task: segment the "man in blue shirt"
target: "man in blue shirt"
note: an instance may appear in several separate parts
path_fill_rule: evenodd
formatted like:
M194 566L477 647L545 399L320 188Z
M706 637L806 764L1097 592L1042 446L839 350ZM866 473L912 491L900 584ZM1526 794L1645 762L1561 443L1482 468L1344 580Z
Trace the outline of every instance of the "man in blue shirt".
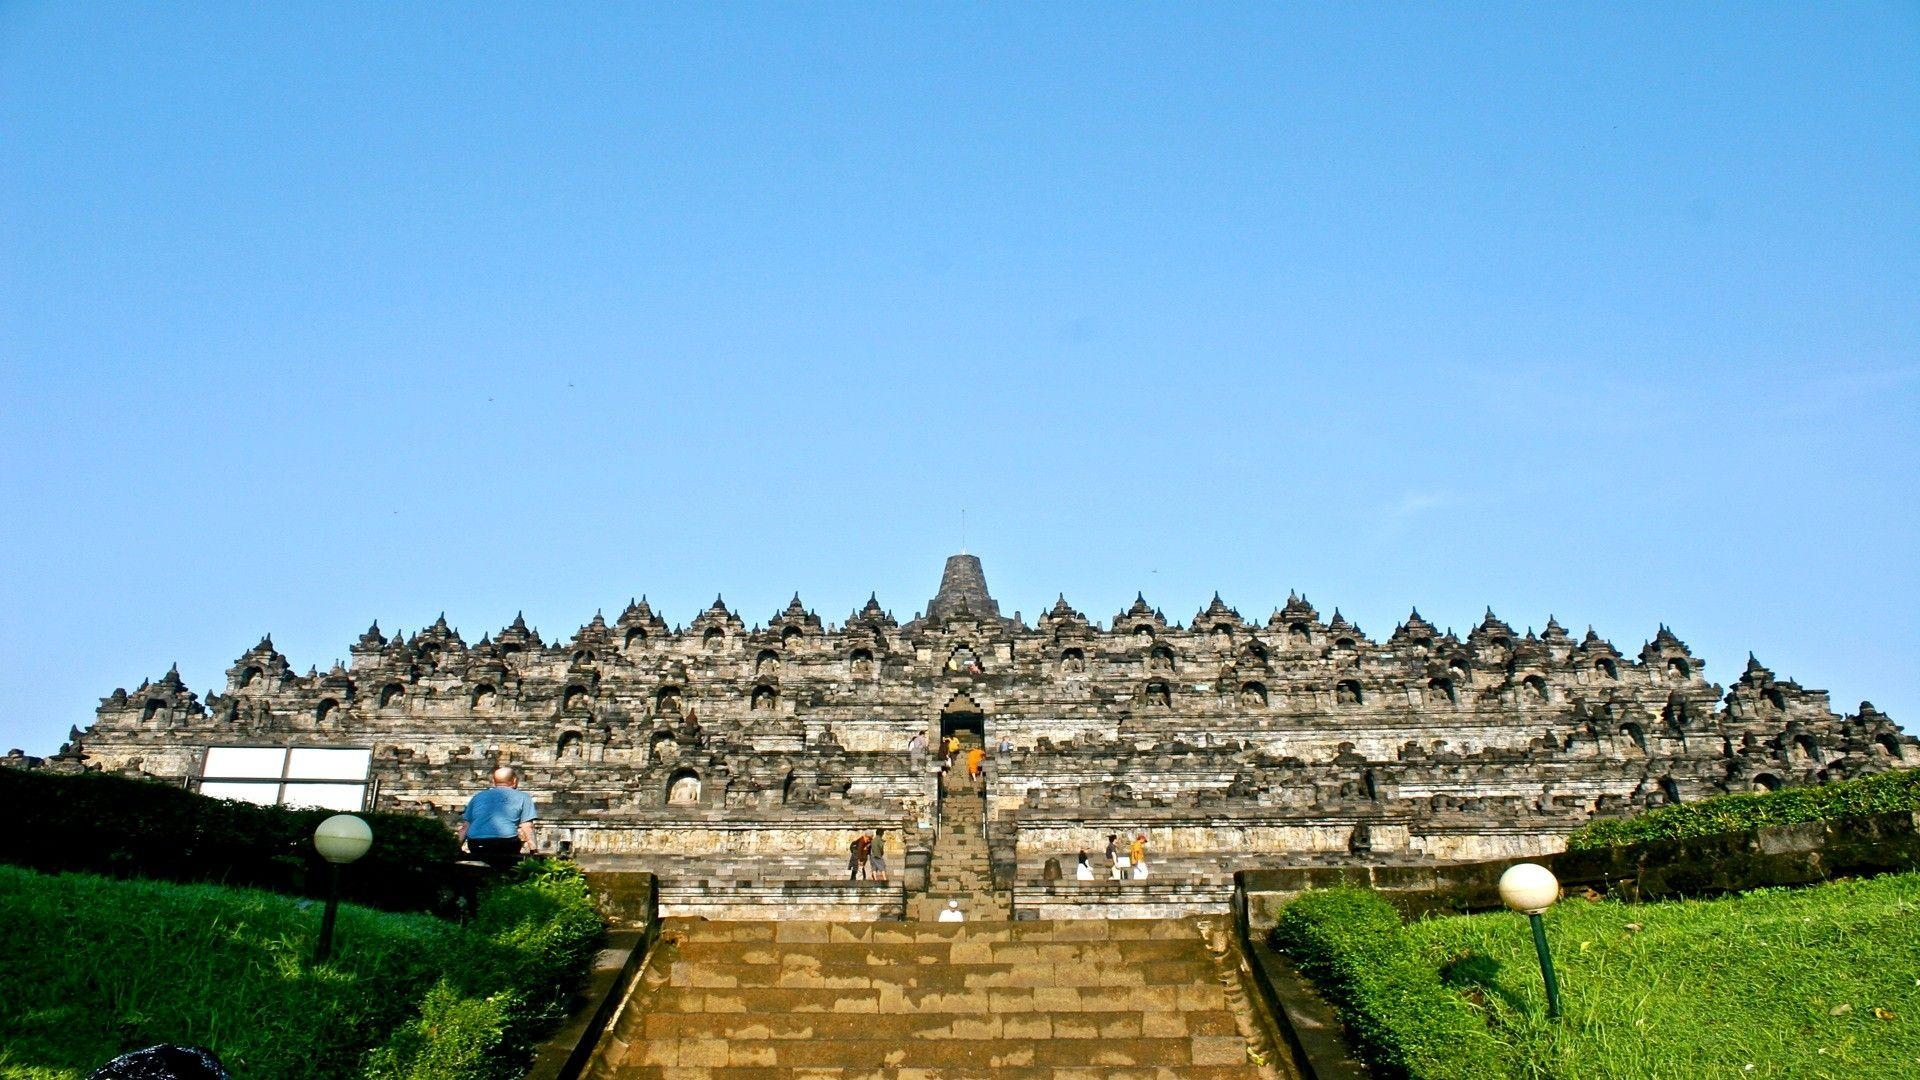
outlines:
M457 828L457 835L472 854L498 869L510 866L523 854L534 851L532 823L536 816L533 798L518 789L518 775L511 766L500 766L491 773L492 786L472 797L467 805Z

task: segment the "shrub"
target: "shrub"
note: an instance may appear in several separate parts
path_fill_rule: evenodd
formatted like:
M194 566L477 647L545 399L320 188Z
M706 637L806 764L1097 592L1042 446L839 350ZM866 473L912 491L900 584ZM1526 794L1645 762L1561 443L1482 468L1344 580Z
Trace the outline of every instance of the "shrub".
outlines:
M1448 989L1409 938L1397 912L1379 895L1365 890L1340 888L1310 891L1282 907L1271 938L1275 948L1293 960L1300 971L1323 991L1347 1024L1361 1054L1380 1076L1419 1080L1475 1080L1506 1076L1502 1047L1490 1036L1483 1018L1459 994Z
M388 1042L370 1055L364 1075L368 1080L477 1080L481 1078L507 1080L521 1070L498 1051L509 1031L514 999L504 994L480 999L463 997L443 980L429 991L418 1017L398 1030Z
M598 914L584 876L572 862L533 857L522 861L507 882L486 893L471 926L502 947L513 968L500 974L507 984L530 988L522 1007L527 1018L536 1023L562 1016L604 937L605 922ZM542 973L575 972L573 979L541 978Z
M333 811L266 807L205 797L164 782L97 773L54 774L0 768L0 800L14 810L15 841L0 847L0 861L49 872L71 871L182 882L215 882L307 896L324 895L326 871L311 842L313 829ZM452 832L435 819L410 814L365 813L376 840L368 855L342 876L343 895L354 902L392 911L449 910L458 890L451 867L458 845Z
M1591 821L1570 835L1567 847L1578 850L1744 831L1763 827L1830 820L1843 817L1920 810L1920 770L1897 770L1854 779L1763 793L1716 796L1693 803L1665 806L1631 817Z

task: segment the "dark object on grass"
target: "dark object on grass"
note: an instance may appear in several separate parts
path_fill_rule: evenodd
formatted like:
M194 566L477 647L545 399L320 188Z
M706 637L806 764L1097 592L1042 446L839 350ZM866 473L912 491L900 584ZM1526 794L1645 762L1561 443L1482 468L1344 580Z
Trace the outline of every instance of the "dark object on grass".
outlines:
M206 1048L163 1044L128 1053L109 1062L91 1075L90 1080L231 1080L230 1075L216 1057Z

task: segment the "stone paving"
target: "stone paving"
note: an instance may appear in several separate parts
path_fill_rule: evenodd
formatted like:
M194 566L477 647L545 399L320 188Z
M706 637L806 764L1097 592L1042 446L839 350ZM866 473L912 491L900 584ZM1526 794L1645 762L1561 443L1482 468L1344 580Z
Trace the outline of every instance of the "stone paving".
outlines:
M1205 1080L1291 1077L1283 1065L1255 1064L1276 1058L1249 1011L1225 919L1193 919L994 923L731 923L667 919L660 947L613 1022L586 1075L593 1080L814 1077L950 1080L973 1077L1060 1080L1100 1077Z

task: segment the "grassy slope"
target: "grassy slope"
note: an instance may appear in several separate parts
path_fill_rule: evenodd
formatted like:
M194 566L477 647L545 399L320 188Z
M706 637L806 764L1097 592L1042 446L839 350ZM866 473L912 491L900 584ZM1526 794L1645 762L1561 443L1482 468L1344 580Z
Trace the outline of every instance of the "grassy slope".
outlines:
M1565 1017L1558 1025L1546 1022L1540 974L1523 917L1510 913L1432 919L1410 928L1435 965L1448 964L1451 980L1481 987L1498 1038L1512 1049L1515 1075L1533 1077L1920 1077L1920 875L1895 875L1795 890L1767 890L1712 900L1639 905L1563 901L1547 915L1548 932L1562 986Z
M101 878L88 875L47 876L0 865L0 986L0 1076L51 1080L82 1077L119 1052L163 1041L210 1045L238 1077L331 1080L360 1074L366 1052L415 1015L428 988L450 971L497 971L529 963L514 947L427 916L384 913L349 905L341 906L334 961L318 968L309 963L320 916L320 905L260 891ZM471 981L500 985L507 980L482 974Z

